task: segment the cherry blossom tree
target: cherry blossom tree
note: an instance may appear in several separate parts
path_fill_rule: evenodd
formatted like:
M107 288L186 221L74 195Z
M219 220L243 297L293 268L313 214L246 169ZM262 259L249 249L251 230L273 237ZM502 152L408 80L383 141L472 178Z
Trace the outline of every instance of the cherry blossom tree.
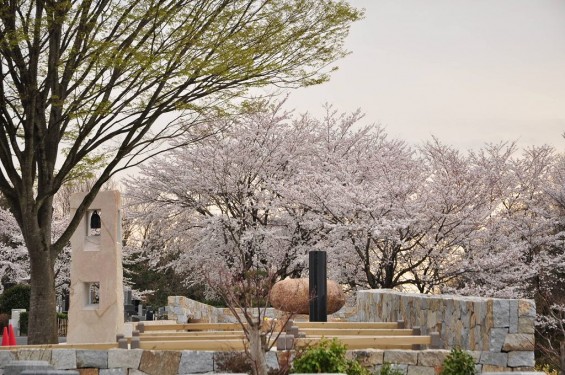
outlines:
M343 45L351 23L363 16L345 1L261 0L175 0L145 1L141 0L59 1L22 0L3 3L0 20L0 189L22 232L31 263L31 298L29 320L29 342L33 344L57 343L57 331L55 315L54 263L103 184L115 174L161 152L168 141L194 128L203 114L224 115L231 112L232 105L250 89L274 85L291 88L321 83L327 80L336 60L346 55ZM93 164L100 168L98 178L56 241L51 237L53 198L63 184L80 176Z

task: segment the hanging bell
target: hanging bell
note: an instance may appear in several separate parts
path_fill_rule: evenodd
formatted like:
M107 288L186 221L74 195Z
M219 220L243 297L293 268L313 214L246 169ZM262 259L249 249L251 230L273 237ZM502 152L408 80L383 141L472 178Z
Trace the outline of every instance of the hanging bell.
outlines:
M100 216L97 212L96 209L91 216L90 223L90 228L93 229L100 229L101 227L101 221Z

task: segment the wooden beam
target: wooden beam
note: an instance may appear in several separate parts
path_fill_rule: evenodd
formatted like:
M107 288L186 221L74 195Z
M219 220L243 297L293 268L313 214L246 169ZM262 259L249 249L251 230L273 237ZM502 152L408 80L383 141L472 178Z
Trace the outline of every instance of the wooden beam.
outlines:
M246 343L242 339L238 340L199 340L177 341L143 341L139 344L141 349L150 350L200 350L223 351L236 351L245 350Z
M331 336L335 335L356 336L354 335L363 336L408 336L413 335L413 329L359 329L337 328L300 328L299 332L304 333L308 336L311 335L322 336L320 335Z
M295 321L294 325L298 326L300 329L305 328L325 328L323 329L331 328L354 329L398 329L398 322L299 322Z
M140 332L155 331L197 331L212 330L219 331L223 330L228 331L239 330L243 329L239 323L187 323L185 324L173 324L151 325L147 325L143 324L143 330L140 329Z
M191 331L175 332L177 331L171 332L157 332L159 331L142 333L141 332L140 336L142 340L148 337L157 336L163 336L174 337L178 336L185 337L210 336L227 336L234 335L232 336L244 335L243 331Z
M156 336L145 336L141 337L141 342L158 341L188 341L192 340L196 341L209 340L233 340L237 339L242 340L246 337L242 334L234 335L227 335L223 336L215 335L183 336L171 336L167 334Z

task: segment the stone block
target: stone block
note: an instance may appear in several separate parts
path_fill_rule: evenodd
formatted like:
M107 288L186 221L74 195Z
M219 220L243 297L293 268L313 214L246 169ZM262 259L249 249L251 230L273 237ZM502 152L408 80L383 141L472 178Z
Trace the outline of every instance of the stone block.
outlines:
M532 300L530 300L522 299L518 301L519 309L519 317L530 317L535 318L536 316L536 309L534 301Z
M390 364L390 368L394 370L398 370L402 375L407 375L408 365L396 364ZM380 374L382 367L382 365L377 365L372 373Z
M16 359L14 354L12 352L5 350L0 350L0 368L2 368L7 364L12 361Z
M535 364L534 353L533 351L514 351L508 353L508 367L534 367Z
M76 369L77 367L76 355L76 351L72 349L57 349L52 351L52 359L51 363L55 369Z
M529 334L534 334L535 332L534 323L535 325L535 317L529 317L525 316L527 317L519 317L518 322L518 333Z
M411 364L415 365L418 364L418 351L391 350L386 350L384 353L384 363L399 364Z
M500 367L506 367L508 362L508 354L506 353L500 353L483 351L481 354L480 360L480 364L487 365L492 365Z
M512 370L508 368L503 366L490 365L486 364L482 366L482 371L483 375L485 373L502 372L506 373L507 371L509 372Z
M407 375L435 375L436 373L435 369L433 367L429 367L417 366L409 365L407 371Z
M76 350L77 368L93 368L104 369L108 368L108 351L100 350Z
M150 375L176 375L179 373L179 365L182 353L173 351L153 351L145 350L142 355L139 367L140 370Z
M480 359L482 352L480 351L467 351L467 352L473 359L475 363L480 363Z
M449 350L424 350L418 352L418 365L422 367L431 367L440 366L443 362L450 352Z
M384 351L379 349L368 349L366 350L357 350L347 353L351 356L350 358L354 359L360 362L362 366L367 368L375 366L383 363Z
M534 349L535 339L533 334L521 334L515 333L517 334L511 334L507 335L502 348L503 352L518 351L533 351Z
M510 304L509 300L503 299L493 299L493 327L498 328L509 327L510 323Z
M212 372L214 369L214 353L205 351L182 351L182 354L180 358L180 363L178 367L178 374L191 374Z
M129 369L128 371L128 375L150 375L146 373L137 369Z
M518 331L518 327L519 305L519 301L517 300L510 300L510 304L509 319L510 317L509 333L517 333Z
M79 372L75 370L63 370L59 369L43 370L39 370L35 369L37 370L26 370L21 372L20 375L79 375Z
M489 350L495 352L500 352L505 341L506 337L508 334L508 328L492 328L490 333Z
M267 367L270 369L278 369L279 367L278 357L277 354L279 353L272 351L270 351L266 353L266 359Z
M16 351L15 354L17 360L30 361L44 361L51 362L52 356L52 350L48 349L22 349Z
M97 368L81 368L83 369L78 369L79 374L82 375L99 375L99 369Z
M140 363L143 350L139 349L124 350L122 349L112 349L108 351L108 368L131 368L135 369L139 368Z
M128 372L126 368L110 368L108 369L100 369L99 374L100 375L128 375Z
M5 375L18 375L22 372L26 370L49 370L54 368L46 361L40 360L14 360L5 365L3 369Z

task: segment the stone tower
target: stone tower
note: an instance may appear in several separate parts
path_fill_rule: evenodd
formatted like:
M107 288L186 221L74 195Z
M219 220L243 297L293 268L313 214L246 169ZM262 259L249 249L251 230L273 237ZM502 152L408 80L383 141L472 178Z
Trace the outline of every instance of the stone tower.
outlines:
M117 333L123 333L124 319L123 284L123 277L121 243L121 197L119 191L101 191L97 195L72 237L70 303L67 343L106 343L115 342ZM76 193L71 198L71 209L73 214L87 193Z

